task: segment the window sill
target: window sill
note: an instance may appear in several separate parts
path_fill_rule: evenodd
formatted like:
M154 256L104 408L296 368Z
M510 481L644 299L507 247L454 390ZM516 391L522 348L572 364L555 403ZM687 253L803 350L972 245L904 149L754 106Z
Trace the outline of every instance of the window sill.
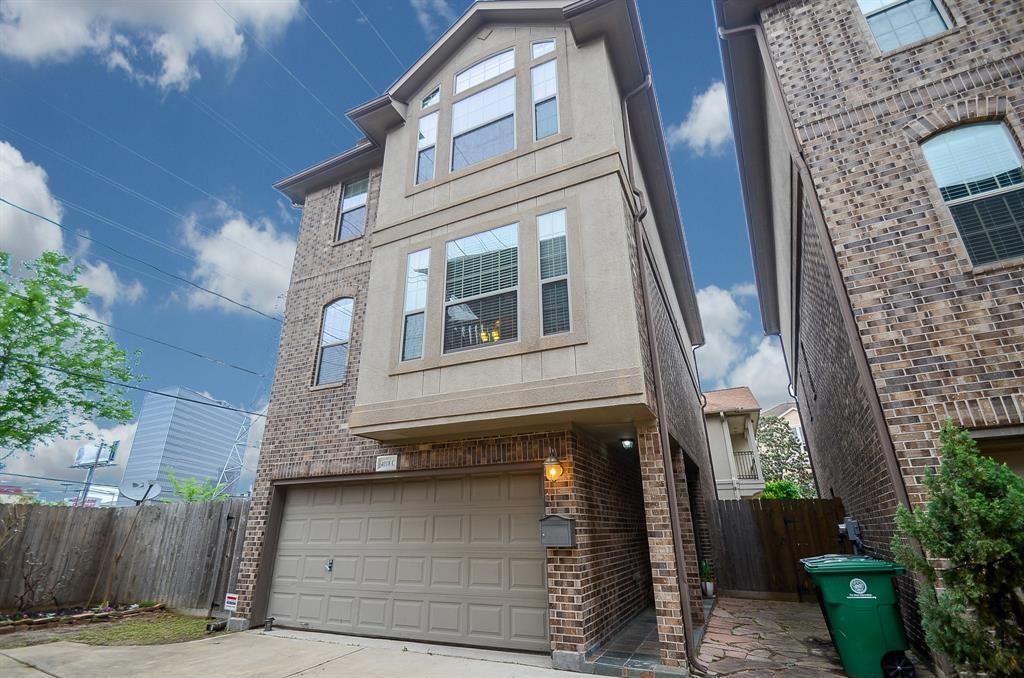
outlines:
M313 385L309 386L309 391L313 392L318 391L325 391L340 388L348 385L348 377L339 382L327 384Z
M962 25L957 25L939 33L921 39L915 42L909 43L893 50L887 51L882 51L875 42L875 47L879 50L879 54L875 60L879 61L902 55L907 52L914 50L931 43L959 33L962 29Z
M339 240L334 240L331 244L332 247L336 247L342 245L347 244L363 239L365 236L365 230L363 233L357 236L353 236L345 239Z
M1024 267L1024 256L1021 256L980 265L972 265L967 268L967 272L973 275L981 275L1005 269Z

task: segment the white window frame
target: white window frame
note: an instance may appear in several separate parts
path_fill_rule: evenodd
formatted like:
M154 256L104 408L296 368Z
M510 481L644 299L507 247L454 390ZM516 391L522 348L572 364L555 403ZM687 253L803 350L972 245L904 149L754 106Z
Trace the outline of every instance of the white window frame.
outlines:
M900 5L907 4L913 0L888 0L887 4L870 11L863 10L859 0L852 0L863 17L868 31L875 45L882 54L889 54L922 41L929 40L950 30L953 26L952 22L943 5L941 0L929 0L945 25L943 30L915 41L902 44L896 47L885 49L879 44L878 39L870 24L870 18L877 15L888 11Z
M557 58L553 58L530 67L530 81L532 108L531 112L533 131L533 141L538 141L556 136L561 132L559 89L558 67ZM549 64L553 64L555 75L555 90L554 94L539 101L536 99L534 79L535 70ZM556 128L554 132L541 138L538 138L537 120L537 110L538 106L552 100L555 102L556 120Z
M437 136L439 131L440 111L434 111L430 113L422 116L418 120L416 147L413 172L414 185L418 185L429 182L435 179L437 175ZM434 139L432 144L421 148L419 146L419 134L423 121L431 117L435 117L434 128ZM420 161L420 157L422 153L431 149L434 149L433 168L429 179L421 180L419 176Z
M571 273L571 268L569 238L569 213L566 207L546 211L535 216L536 233L536 250L538 266L537 271L538 286L537 293L539 328L539 334L541 338L567 334L573 332L573 297L570 277ZM541 260L541 252L540 248L542 240L539 225L540 218L558 212L564 212L564 235L566 246L566 271L563 275L544 278L540 268ZM545 334L544 321L543 290L545 284L561 281L565 279L567 295L569 326L566 330L549 334Z
M348 181L342 184L339 202L339 209L334 236L335 242L346 242L365 236L369 213L369 191L370 187L369 174L360 177L352 181ZM363 222L358 235L351 235L343 238L341 230L345 214L364 208ZM364 181L366 180L366 186L365 199L363 203L347 210L344 208L345 196L345 192L348 186Z
M409 253L406 258L405 278L406 282L402 319L401 340L399 355L400 362L411 362L415 360L422 360L425 352L426 335L427 307L429 303L429 291L431 248L428 247ZM413 257L425 253L427 262L426 283L427 289L422 306L411 308L409 306L410 286L408 277L411 270ZM423 315L423 335L420 340L420 355L415 358L406 358L405 353L407 322L409 317L417 314Z
M351 297L338 297L323 306L321 312L321 320L313 383L315 387L327 387L340 385L346 382L349 374L349 370L353 317L355 310L355 299ZM350 317L347 336L342 340L325 343L325 335L327 331L327 312L333 305L348 301ZM320 382L323 361L323 349L341 345L346 345L346 357L344 370L340 380L323 383Z
M539 59L549 54L554 53L557 49L557 43L556 38L543 38L545 39L536 40L531 42L531 61ZM535 53L536 45L551 43L551 49L545 51L539 55Z
M440 349L441 355L451 355L520 342L522 337L522 308L520 290L522 281L521 262L522 247L520 222L517 221L490 228L446 241L444 245L445 266L443 286L444 300L442 307L441 326L441 342ZM517 285L490 292L452 300L448 299L447 279L448 247L451 243L476 235L488 233L509 226L514 226L516 230L517 268ZM514 292L516 296L516 338L512 340L482 343L478 345L449 351L445 350L445 335L447 331L447 322L448 308L455 305L510 293Z
M453 93L457 95L470 90L478 86L495 79L510 71L515 71L515 47L513 46L491 54L475 62L469 66L457 72L454 77ZM494 59L500 60L502 57L511 52L512 56L512 65L508 68L499 71L493 75L477 82L461 87L458 79L474 69L479 67Z
M425 110L439 104L440 102L440 86L436 86L425 96L421 99L420 106L420 110ZM427 101L436 96L437 97L436 101L428 104Z
M516 74L498 82L494 83L488 87L454 101L452 105L450 138L449 143L449 172L454 173L462 172L482 163L487 162L503 154L498 154L476 162L468 164L458 169L454 169L455 157L454 149L456 137L461 137L498 121L507 116L492 119L456 133L454 122L454 108L455 104L481 94L510 80L512 81L513 100L512 111L512 147L509 152L514 152L518 147L518 137L517 133L518 119L518 98L516 88Z

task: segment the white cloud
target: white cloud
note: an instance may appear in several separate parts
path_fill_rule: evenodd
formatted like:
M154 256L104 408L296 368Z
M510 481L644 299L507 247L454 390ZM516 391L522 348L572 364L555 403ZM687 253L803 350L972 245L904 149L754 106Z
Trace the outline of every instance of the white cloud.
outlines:
M728 386L749 386L754 393L762 407L766 409L780 403L792 400L789 390L789 382L783 352L776 337L763 337L756 347L755 351L747 356L733 368L726 382Z
M788 375L783 354L776 337L764 337L760 329L751 325L751 314L742 304L756 303L756 287L751 282L733 285L728 291L714 285L700 289L697 295L706 341L695 353L704 385L709 389L715 389L736 386L749 386L764 408L790 400Z
M445 29L457 19L459 15L447 0L409 0L418 21L425 34L431 39L435 38L439 30Z
M162 89L186 90L200 75L195 57L201 54L236 65L245 54L245 37L239 23L262 39L278 34L297 16L300 0L280 0L273 2L245 2L241 0L221 0L224 10L215 2L181 2L170 0L49 0L7 0L0 5L0 54L33 64L51 61L67 61L86 53L96 54L112 69L120 69L137 81L157 84ZM145 68L154 61L160 64L155 68Z
M696 354L698 358L702 377L712 380L722 379L732 365L743 356L743 348L740 339L750 314L739 305L731 292L712 285L698 290L697 296L705 337L705 344Z
M725 86L721 81L714 81L707 90L695 96L685 120L667 130L668 142L670 146L685 145L697 156L703 156L707 153L714 154L720 153L725 144L732 138L729 110Z
M37 164L26 161L19 150L6 141L0 141L0 185L4 198L55 221L60 221L63 216L62 207L53 197L48 186L47 172ZM43 252L48 250L59 251L63 248L63 239L61 231L58 227L6 204L0 203L0 249L9 252L12 257L15 271L19 270L18 262L34 260Z
M134 280L129 283L124 282L117 273L110 268L105 262L100 261L95 263L84 263L78 279L79 284L89 289L90 293L98 298L106 309L116 303L134 303L141 299L146 289L138 280Z
M203 286L269 314L279 314L283 308L284 295L288 287L296 243L291 235L277 229L269 219L249 220L239 213L220 210L216 215L224 221L218 228L199 230L199 216L192 215L185 225L185 244L193 251L198 261L190 276ZM199 290L192 290L187 297L187 304L194 309L219 308L226 311L245 312L242 308Z

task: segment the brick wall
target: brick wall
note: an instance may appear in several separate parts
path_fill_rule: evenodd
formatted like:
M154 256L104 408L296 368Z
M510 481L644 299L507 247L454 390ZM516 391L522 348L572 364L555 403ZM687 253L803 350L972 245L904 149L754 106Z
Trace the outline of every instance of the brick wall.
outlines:
M1020 262L974 268L919 148L931 134L965 123L993 120L1003 121L1019 141L1024 138L1024 3L1014 0L938 0L953 21L952 29L938 37L881 55L854 0L788 0L761 13L770 54L828 230L818 233L804 214L797 351L798 392L821 491L841 496L848 511L863 521L866 541L884 556L893 532L892 517L897 500L883 457L890 441L911 503L925 501L924 469L937 463L937 431L947 415L972 428L1018 425L1024 422L1024 335L1021 331L1024 269ZM856 352L864 350L870 378L860 379L855 368ZM838 310L849 303L856 330L847 333ZM873 398L882 411L884 428L873 425L869 406ZM842 287L830 285L827 267L838 265ZM912 618L910 586L901 586L905 612ZM915 642L921 643L920 628L910 623Z

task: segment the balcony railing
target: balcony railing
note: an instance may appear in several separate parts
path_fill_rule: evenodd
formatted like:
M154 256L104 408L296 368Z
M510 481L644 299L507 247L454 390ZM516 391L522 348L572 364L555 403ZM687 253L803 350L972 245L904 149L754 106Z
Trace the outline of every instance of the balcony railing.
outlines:
M755 453L752 451L735 451L734 455L737 468L737 479L751 479L755 480L759 478Z

